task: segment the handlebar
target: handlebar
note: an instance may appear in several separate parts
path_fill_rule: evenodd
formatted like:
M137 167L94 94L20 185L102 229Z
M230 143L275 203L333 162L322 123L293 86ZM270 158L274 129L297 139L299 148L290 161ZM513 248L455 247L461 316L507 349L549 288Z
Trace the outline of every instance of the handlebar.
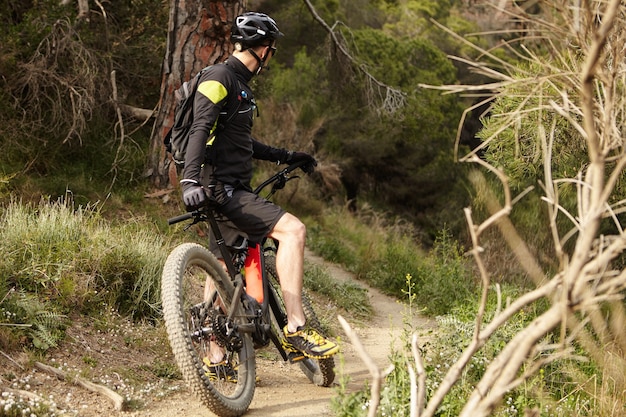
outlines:
M285 184L288 179L287 175L291 172L298 168L302 167L310 162L303 160L292 164L286 167L278 172L255 188L253 192L258 195L264 188L273 183L277 182L281 186L278 188L274 188L274 190L283 188Z
M168 219L168 224L171 225L187 220L193 218L198 214L196 213L198 210L190 212L171 218Z
M271 184L274 184L270 193L270 196L277 190L284 188L286 182L292 179L298 178L297 176L289 178L288 174L298 168L302 167L308 163L308 161L298 161L282 169L266 180L254 189L253 193L258 194L266 187ZM203 207L196 210L168 219L168 224L171 225L190 219L194 219L194 224L204 219L206 219L207 207Z

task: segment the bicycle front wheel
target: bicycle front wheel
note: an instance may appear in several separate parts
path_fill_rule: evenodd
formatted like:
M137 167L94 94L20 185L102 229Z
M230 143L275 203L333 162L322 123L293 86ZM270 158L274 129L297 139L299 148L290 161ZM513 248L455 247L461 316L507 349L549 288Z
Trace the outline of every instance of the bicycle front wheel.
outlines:
M221 417L240 416L246 412L254 395L256 370L253 344L249 334L233 332L238 323L245 323L240 305L231 320L227 313L231 308L234 286L218 260L202 245L186 243L175 248L167 258L162 275L162 300L165 325L173 354L184 379L191 389L212 412Z
M286 312L278 275L276 269L276 263L275 256L270 249L265 254L265 268L269 281L269 288L277 302L278 305L271 309L271 321L272 331L281 343L284 339L284 334L281 326L286 325ZM335 375L334 367L335 366L333 357L322 359L317 359L305 358L297 362L301 370L314 385L328 387L333 383ZM321 326L318 318L313 308L312 303L305 291L302 295L302 302L307 324L309 326L321 333Z

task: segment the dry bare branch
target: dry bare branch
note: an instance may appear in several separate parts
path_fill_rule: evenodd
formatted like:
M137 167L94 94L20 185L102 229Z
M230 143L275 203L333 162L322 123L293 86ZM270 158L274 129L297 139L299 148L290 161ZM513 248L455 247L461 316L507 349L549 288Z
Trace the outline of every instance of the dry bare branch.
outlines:
M602 153L599 146L594 114L594 76L596 75L597 67L600 63L600 55L607 41L609 31L613 26L621 1L619 0L612 0L608 5L603 17L601 27L594 33L595 38L588 53L581 75L583 86L582 91L583 95L582 100L582 105L584 116L584 126L588 136L589 154L592 165Z
M367 95L370 100L370 105L375 110L383 113L394 114L405 105L406 99L406 93L398 89L392 87L378 80L369 72L364 64L359 62L350 52L343 41L337 35L334 29L335 25L333 27L329 26L317 12L310 0L303 0L315 20L328 32L331 41L335 48L347 59L350 64L365 76L368 94Z
M122 149L124 145L125 133L124 124L124 120L122 116L122 112L118 103L117 87L116 78L116 72L112 71L110 75L112 88L113 102L115 108L118 121L115 126L119 128L119 143L117 147L116 154L112 165L111 172L113 173L113 177L110 185L109 186L108 191L110 192L116 180L117 175L118 165L120 162L120 154Z
M372 377L370 395L370 402L368 412L368 417L375 417L380 401L380 392L383 380L395 367L391 365L383 371L380 370L369 355L360 341L358 337L349 324L340 314L338 320L349 339L353 344L359 355L367 367Z
M418 337L416 333L414 333L411 339L411 348L416 368L416 376L415 387L413 387L413 380L411 383L412 388L411 391L411 417L419 417L423 414L426 397L426 380L427 376L418 345ZM412 367L409 367L412 373Z
M22 370L24 370L24 367L4 352L0 350L0 355L1 355L11 362L13 364Z
M65 372L61 370L39 362L35 362L35 366L41 370L55 376L61 380L66 380L82 387L90 391L98 393L108 398L113 404L115 410L120 411L124 410L125 406L125 402L123 397L117 393L105 386L93 383L85 379L78 376L71 377Z
M46 131L65 136L63 144L77 137L79 141L96 104L99 89L96 85L98 70L97 60L83 45L78 34L68 20L58 20L53 26L48 36L42 40L30 61L20 66L21 74L17 82L13 96L22 98L19 101L24 113L25 125L31 126L34 132L41 131L45 126Z

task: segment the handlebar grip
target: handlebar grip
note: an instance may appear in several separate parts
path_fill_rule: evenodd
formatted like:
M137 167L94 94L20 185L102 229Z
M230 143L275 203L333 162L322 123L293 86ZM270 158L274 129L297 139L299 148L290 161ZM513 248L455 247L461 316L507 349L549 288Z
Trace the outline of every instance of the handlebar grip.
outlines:
M293 163L286 167L284 171L286 172L284 173L288 173L309 163L309 161L304 160L300 160L300 161Z
M305 160L301 160L291 164L269 178L263 182L263 183L256 187L253 192L256 194L258 194L267 186L277 181L282 178L284 183L286 174L288 174L296 169L305 165L310 162Z
M168 224L171 225L181 222L185 220L193 218L194 216L193 212L189 212L184 214L168 219Z

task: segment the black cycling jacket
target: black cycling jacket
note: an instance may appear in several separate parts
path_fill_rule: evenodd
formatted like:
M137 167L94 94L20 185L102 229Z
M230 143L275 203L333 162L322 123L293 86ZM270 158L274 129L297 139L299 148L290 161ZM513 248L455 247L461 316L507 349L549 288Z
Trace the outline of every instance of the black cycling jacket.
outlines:
M203 164L211 164L214 179L237 188L249 189L252 176L252 158L267 160L277 162L285 162L288 151L263 144L252 138L251 132L256 105L248 83L254 75L240 60L231 56L226 62L214 65L208 68L201 77L194 101L194 120L190 130L183 174L184 179L199 181Z

